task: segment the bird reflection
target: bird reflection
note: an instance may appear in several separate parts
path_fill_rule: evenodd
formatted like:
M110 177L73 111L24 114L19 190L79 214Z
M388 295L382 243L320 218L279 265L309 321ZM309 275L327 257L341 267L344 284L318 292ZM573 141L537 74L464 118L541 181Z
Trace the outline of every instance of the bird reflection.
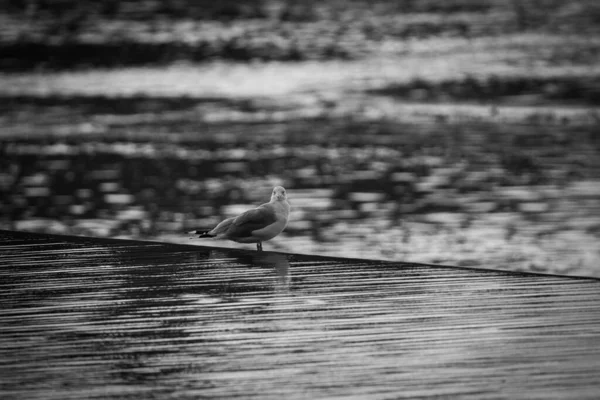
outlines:
M272 285L265 284L276 291L276 293L283 293L289 291L291 281L289 260L286 254L271 252L256 252L241 254L237 252L217 250L210 250L209 259L219 264L223 267L223 262L227 262L227 265L240 264L246 267L253 268L257 267L271 270L273 273ZM236 274L242 272L238 269ZM265 273L265 277L269 276Z
M276 292L288 292L289 290L291 279L289 269L289 261L287 256L281 253L263 252L261 253L256 253L252 255L254 265L271 268L275 273L274 285Z

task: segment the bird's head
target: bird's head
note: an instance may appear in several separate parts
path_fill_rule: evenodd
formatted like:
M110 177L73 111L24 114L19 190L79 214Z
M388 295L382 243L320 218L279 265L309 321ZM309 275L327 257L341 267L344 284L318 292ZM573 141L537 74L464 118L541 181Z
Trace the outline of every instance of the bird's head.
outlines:
M281 186L275 186L273 190L271 198L271 201L280 201L287 200L287 194L285 189Z

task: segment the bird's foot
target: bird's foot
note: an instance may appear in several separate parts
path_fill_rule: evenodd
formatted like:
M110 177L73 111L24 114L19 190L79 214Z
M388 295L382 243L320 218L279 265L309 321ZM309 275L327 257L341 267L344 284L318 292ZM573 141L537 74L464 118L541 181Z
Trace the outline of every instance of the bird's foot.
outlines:
M263 243L259 242L257 244L257 250L258 252L262 252L263 251L262 244Z

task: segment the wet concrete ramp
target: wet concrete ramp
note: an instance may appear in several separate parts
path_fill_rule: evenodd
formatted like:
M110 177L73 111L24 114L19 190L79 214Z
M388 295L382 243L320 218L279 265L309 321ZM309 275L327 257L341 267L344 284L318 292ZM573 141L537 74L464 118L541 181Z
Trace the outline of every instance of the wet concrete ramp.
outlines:
M375 261L343 259L168 244L0 231L0 398L7 399L196 399L200 398L289 399L342 398L394 399L403 398L526 398L531 399L598 398L600 390L600 280Z

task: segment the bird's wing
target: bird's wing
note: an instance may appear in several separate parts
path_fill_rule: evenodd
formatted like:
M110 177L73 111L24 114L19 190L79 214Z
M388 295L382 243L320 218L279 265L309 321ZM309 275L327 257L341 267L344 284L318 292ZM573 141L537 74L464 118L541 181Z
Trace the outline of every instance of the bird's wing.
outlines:
M259 207L245 212L234 219L232 224L228 231L228 236L239 237L250 236L253 231L264 228L276 222L276 215L272 206L268 203L262 205Z
M257 208L249 210L243 213L234 219L233 224L237 226L256 225L258 229L268 226L276 221L276 216L274 208L269 204L267 203L262 205Z

